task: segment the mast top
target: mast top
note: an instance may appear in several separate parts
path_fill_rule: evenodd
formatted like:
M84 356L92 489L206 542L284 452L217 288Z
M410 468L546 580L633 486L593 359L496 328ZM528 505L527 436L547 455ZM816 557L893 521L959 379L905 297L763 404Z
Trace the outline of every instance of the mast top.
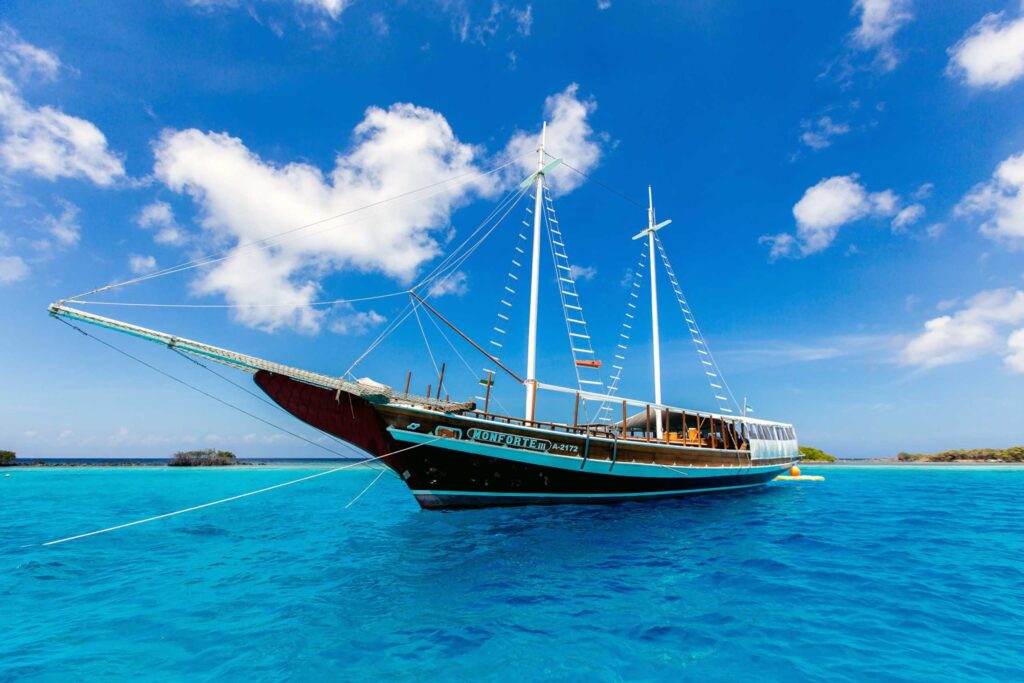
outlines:
M648 215L648 226L632 237L632 240L638 240L663 228L672 223L671 219L655 224L655 214L653 204L653 199L652 188L649 184L648 189L649 200Z

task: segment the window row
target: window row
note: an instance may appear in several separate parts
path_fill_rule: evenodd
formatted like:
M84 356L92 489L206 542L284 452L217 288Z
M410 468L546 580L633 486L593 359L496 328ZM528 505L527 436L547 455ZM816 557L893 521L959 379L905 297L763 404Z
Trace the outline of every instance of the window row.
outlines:
M796 440L794 428L788 426L755 424L746 424L746 432L749 438L763 440Z

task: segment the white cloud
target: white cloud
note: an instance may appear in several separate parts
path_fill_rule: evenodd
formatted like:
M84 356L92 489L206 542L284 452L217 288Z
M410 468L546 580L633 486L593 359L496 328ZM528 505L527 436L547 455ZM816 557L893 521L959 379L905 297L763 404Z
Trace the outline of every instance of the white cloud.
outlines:
M612 5L611 0L597 0L597 5L598 9L603 11L609 9Z
M187 192L201 208L203 228L219 243L246 243L365 206L438 181L476 172L480 150L457 139L442 114L409 104L395 104L388 109L370 108L356 129L351 151L337 155L335 167L327 177L316 167L298 162L280 166L259 159L238 138L195 130L165 131L155 146L155 176L175 192ZM315 332L321 315L304 307L319 290L317 277L346 268L379 272L408 283L423 263L441 253L437 235L448 226L452 212L476 195L490 195L497 187L493 177L475 177L444 185L428 193L387 203L345 219L320 226L269 250L250 249L213 267L193 284L197 293L220 293L242 308L236 310L241 322L270 331L284 324Z
M510 8L510 12L515 22L517 31L520 35L529 36L531 32L533 19L532 10L532 5L527 4L525 9Z
M533 15L530 3L520 7L494 0L489 4L487 16L479 15L474 11L473 3L466 0L438 0L441 9L450 16L453 31L461 42L485 45L500 32L505 20L511 20L515 31L522 36L529 36L532 28Z
M862 50L876 50L878 62L884 69L891 70L898 64L898 58L894 43L895 34L914 18L910 10L910 0L855 0L852 10L852 14L859 14L860 22L852 34L853 43Z
M926 321L924 331L909 341L902 352L902 361L907 364L925 367L933 367L970 360L991 352L1005 352L1007 347L1003 343L1006 327L1024 324L1024 290L997 289L982 292L968 300L962 309L951 315L945 315ZM1015 332L1011 337L1012 343L1008 340L1010 354L1005 362L1015 368L1018 351L1016 345L1020 339Z
M264 240L285 231L375 204L380 205L319 224L265 249L245 249L203 271L191 284L194 294L223 296L233 305L236 319L247 325L269 331L285 326L312 333L330 321L330 316L307 306L320 292L320 280L334 272L353 269L366 272L378 272L408 285L424 263L439 255L452 230L452 213L477 197L491 197L505 183L522 177L478 176L490 162L481 148L459 141L440 112L408 104L396 104L387 109L371 107L355 130L350 148L338 155L329 174L307 163L277 164L261 159L240 140L223 133L166 130L154 144L154 177L173 191L188 194L197 205L203 240L218 249ZM577 99L574 85L546 100L545 109L550 118L549 137L554 150L582 170L589 170L600 159L601 149L586 120L595 103ZM174 225L173 211L165 202L153 202L139 214L138 224L149 229ZM500 154L504 157L528 146L522 155L534 158L536 139L527 143L526 134L519 131ZM457 176L459 180L407 198L380 203L405 192ZM440 286L445 294L460 294L467 288L462 272ZM579 182L566 174L550 178L557 189L570 190ZM534 170L536 162L523 158L522 176Z
M1013 371L1019 373L1024 374L1024 328L1015 331L1008 337L1007 344L1008 353L1004 359L1005 364Z
M804 121L802 125L804 131L801 135L801 142L807 146L817 150L829 147L832 143L833 138L847 133L851 130L848 124L834 122L830 116L824 116L815 121Z
M329 330L337 334L350 335L358 335L363 334L387 321L385 317L372 310L363 312L355 311L349 304L339 308L347 312L335 317L329 325Z
M298 4L306 6L322 12L336 20L351 3L351 0L295 0Z
M157 265L155 257L151 255L145 255L131 254L129 257L129 266L132 272L136 274L144 274L156 270Z
M57 241L58 245L65 247L75 246L80 241L80 226L77 220L79 209L72 203L61 200L62 210L59 216L47 215L43 220L43 225L47 232Z
M1024 75L1024 15L1012 20L1006 18L1003 13L989 13L973 26L957 44L948 50L950 57L947 73L958 76L968 85L977 88L1001 88Z
M929 198L933 192L935 187L933 183L924 183L911 195L914 200L921 200Z
M29 271L25 262L20 256L4 256L0 255L0 284L9 284L20 280L26 277Z
M57 77L61 64L59 58L51 52L32 45L22 40L14 29L7 25L2 25L0 29L0 63L4 71L16 72L21 79L27 79L37 74L46 80L53 80Z
M779 233L775 235L763 235L758 239L759 244L770 244L769 260L774 261L792 255L797 245L795 237L788 233Z
M463 271L458 271L441 279L436 280L431 286L429 290L430 297L439 297L449 295L461 296L468 292L468 276Z
M992 239L1003 242L1014 248L1024 247L1024 152L1010 157L999 164L991 179L976 186L960 202L954 211L959 215L977 215L985 218L979 227L982 234Z
M575 281L582 281L591 280L596 276L597 272L596 267L590 266L583 266L571 265L570 270L569 277Z
M588 121L588 117L596 108L596 103L592 98L583 100L578 97L578 85L573 83L562 92L545 98L544 113L547 123L546 150L550 155L563 158L565 162L585 173L593 169L600 161L602 149L598 139ZM517 131L507 145L505 152L506 157L516 160L514 166L520 179L536 171L537 164L536 152L540 138L540 130L527 132ZM554 193L568 193L580 185L584 180L579 174L558 166L547 178L548 183Z
M898 212L892 221L892 228L894 232L903 232L910 226L918 222L925 215L925 209L923 205L915 203L907 206Z
M125 174L122 160L110 151L104 134L93 123L47 106L35 107L25 101L14 77L25 79L37 74L47 81L55 78L61 63L55 55L21 41L11 27L5 26L0 29L0 165L12 172L26 172L51 180L59 178L85 178L100 186L108 186Z
M188 241L188 237L175 220L172 208L169 203L157 200L144 207L137 218L137 224L143 229L156 231L154 238L155 243L176 246L180 246Z
M871 193L859 182L856 175L828 177L807 190L793 208L793 214L797 223L796 236L785 234L761 237L761 242L771 244L770 259L796 255L796 249L804 256L822 251L832 244L842 226L870 216L890 216L896 213L900 197L890 190Z

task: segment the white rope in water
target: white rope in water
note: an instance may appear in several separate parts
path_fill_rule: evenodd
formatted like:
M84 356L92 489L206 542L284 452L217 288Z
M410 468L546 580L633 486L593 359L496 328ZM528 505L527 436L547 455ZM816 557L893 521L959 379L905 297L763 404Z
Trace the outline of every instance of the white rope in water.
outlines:
M428 441L391 452L366 460L359 461L318 473L253 491L167 513L65 538L42 543L41 546L51 546L65 543L71 541L102 534L175 516L229 502L299 483L375 461L437 441L442 437L438 437Z
M350 508L353 504L359 500L367 491L374 486L387 470L388 469L383 469L368 485L347 504L343 507L346 509Z

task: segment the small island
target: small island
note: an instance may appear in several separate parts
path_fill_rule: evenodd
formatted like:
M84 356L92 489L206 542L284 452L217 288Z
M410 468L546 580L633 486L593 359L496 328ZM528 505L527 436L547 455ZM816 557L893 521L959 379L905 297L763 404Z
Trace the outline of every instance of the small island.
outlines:
M167 465L173 467L221 466L229 466L238 464L235 454L229 451L209 449L185 451L178 452L168 461Z
M836 462L837 458L824 452L819 449L807 446L800 446L799 449L802 462Z
M1024 446L1015 446L1005 449L996 449L984 448L961 450L949 450L933 454L914 454L902 452L897 455L897 461L902 462L930 462L939 463L962 462L995 463L1024 463Z
M14 466L16 463L16 453L12 451L6 450L0 450L0 467L9 466Z

